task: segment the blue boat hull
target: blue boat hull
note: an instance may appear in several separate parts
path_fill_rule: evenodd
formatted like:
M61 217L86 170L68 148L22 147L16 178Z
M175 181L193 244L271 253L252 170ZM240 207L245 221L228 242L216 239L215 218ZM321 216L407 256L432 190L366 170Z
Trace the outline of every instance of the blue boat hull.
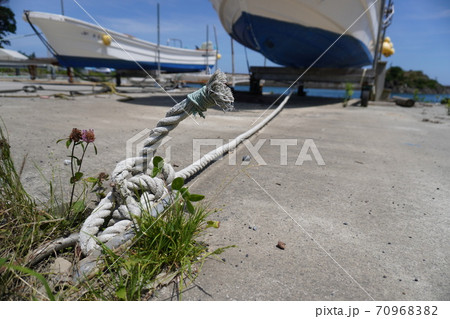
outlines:
M338 68L355 67L361 67L372 64L373 56L364 43L357 39L348 35L344 35L330 48L329 48L340 35L332 32L317 28L313 28L250 14L244 11L239 19L233 24L231 36L237 41L247 47L259 52L273 62L287 67L302 68L311 66L328 48L328 50L314 65L314 67Z
M131 70L141 70L141 67L146 70L156 70L158 67L156 62L142 61L132 61L113 59L92 58L88 58L73 56L57 55L56 57L60 64L66 67L81 67L79 68L89 67L102 68L100 67L112 68L120 70L122 69ZM169 73L195 72L204 71L207 65L197 65L161 63L160 67L162 71ZM213 64L208 67L213 68Z

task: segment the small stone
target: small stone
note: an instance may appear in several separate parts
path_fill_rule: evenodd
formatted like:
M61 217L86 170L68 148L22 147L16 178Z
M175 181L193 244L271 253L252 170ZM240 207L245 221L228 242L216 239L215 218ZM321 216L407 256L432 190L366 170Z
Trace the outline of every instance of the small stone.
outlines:
M344 222L343 225L348 225L348 223L346 222Z
M250 161L251 159L252 158L248 155L244 155L246 156L243 156L242 161Z
M221 261L226 262L226 259L224 258L221 259L223 260Z
M254 226L251 228L255 231L258 229L256 228L258 227Z
M72 263L71 263L67 260L63 258L56 258L52 265L50 265L50 269L49 269L51 273L65 274L69 274L71 273Z
M282 250L284 250L286 246L286 244L284 242L280 241L279 240L276 246L278 248Z
M416 278L413 280L416 282L418 282L418 279Z
M70 165L71 163L71 161L67 159L64 160L64 165Z
M55 261L51 264L49 268L49 272L51 273L50 278L50 282L54 285L65 283L71 281L72 271L72 263L65 259L60 257L55 259Z

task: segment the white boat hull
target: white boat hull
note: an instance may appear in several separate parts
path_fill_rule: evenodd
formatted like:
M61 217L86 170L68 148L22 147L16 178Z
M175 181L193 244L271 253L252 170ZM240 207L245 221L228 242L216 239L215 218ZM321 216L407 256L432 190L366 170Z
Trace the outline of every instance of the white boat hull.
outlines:
M98 26L86 22L61 15L37 12L28 12L28 18L32 24L37 25L44 34L60 64L69 67L106 67L118 69L158 69L158 44L141 40L132 36L109 30L105 30ZM189 72L202 71L215 65L217 52L213 50L193 50L159 45L160 66L162 71L171 72ZM110 36L110 43L106 45L103 39L105 35Z
M252 49L260 52L269 59L274 62L282 65L294 67L307 67L314 63L315 67L359 67L371 64L373 60L378 34L378 27L382 1L368 0L282 0L275 1L266 0L210 0L218 14L224 28L235 40ZM344 34L337 42L333 44L342 34ZM321 58L317 60L325 51L327 51ZM352 25L351 29L345 32Z

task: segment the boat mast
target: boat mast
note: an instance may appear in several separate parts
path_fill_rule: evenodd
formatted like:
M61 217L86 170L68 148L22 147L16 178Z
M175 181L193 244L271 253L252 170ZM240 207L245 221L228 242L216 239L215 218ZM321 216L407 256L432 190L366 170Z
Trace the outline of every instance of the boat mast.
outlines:
M214 40L216 48L216 52L214 53L216 53L215 66L215 70L217 70L218 66L218 60L219 60L217 56L218 56L219 52L219 46L218 42L216 29L215 25L213 25L214 35Z
M64 0L60 0L61 8L61 14L64 15Z
M232 67L232 85L233 89L235 85L235 78L234 76L235 72L234 49L234 42L232 37L230 37L231 41L231 47Z
M158 2L157 5L157 76L159 77L161 72L160 59L160 6Z
M209 27L210 26L206 25L206 70L206 74L209 74L209 42Z

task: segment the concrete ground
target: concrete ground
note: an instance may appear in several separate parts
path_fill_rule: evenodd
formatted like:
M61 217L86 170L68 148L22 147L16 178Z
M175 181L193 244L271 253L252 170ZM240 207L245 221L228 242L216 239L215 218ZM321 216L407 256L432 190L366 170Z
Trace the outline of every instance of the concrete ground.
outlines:
M230 154L213 164L189 183L192 192L206 195L211 207L220 210L210 217L221 222L219 229L211 229L203 238L212 249L235 244L217 258L207 260L195 283L183 293L183 300L450 300L450 210L450 118L442 105L403 108L387 103L371 104L368 108L352 107L343 108L339 100L292 97L283 111L264 128L250 139L250 143L260 150L254 155L244 144L235 152L236 165L230 165ZM85 175L95 175L102 171L111 172L117 162L125 158L125 142L143 129L152 128L174 102L166 94L146 93L132 93L134 100L120 102L121 97L114 95L79 96L69 100L47 97L59 90L92 90L86 86L59 86L42 84L43 89L36 93L10 93L37 97L0 97L0 115L7 127L15 163L19 168L26 156L22 179L29 193L44 201L49 187L41 175L51 178L67 195L69 168L63 164L68 152L57 140L68 136L72 128L95 129L98 155L89 152L84 165ZM248 129L273 101L274 97L250 97L244 94L236 94L235 112L224 113L218 109L208 110L206 118L186 119L170 134L172 138L161 151L162 157L168 152L177 171L192 162L193 139L212 139L216 142L227 141ZM163 300L174 298L171 286L159 291L156 299ZM0 82L1 89L21 87L24 83ZM170 92L176 101L183 100L186 91ZM311 147L315 145L325 164L320 166ZM286 157L282 156L279 143L286 143ZM214 146L201 146L202 155ZM276 247L279 240L285 243L285 250ZM245 155L250 155L250 161L241 161Z

